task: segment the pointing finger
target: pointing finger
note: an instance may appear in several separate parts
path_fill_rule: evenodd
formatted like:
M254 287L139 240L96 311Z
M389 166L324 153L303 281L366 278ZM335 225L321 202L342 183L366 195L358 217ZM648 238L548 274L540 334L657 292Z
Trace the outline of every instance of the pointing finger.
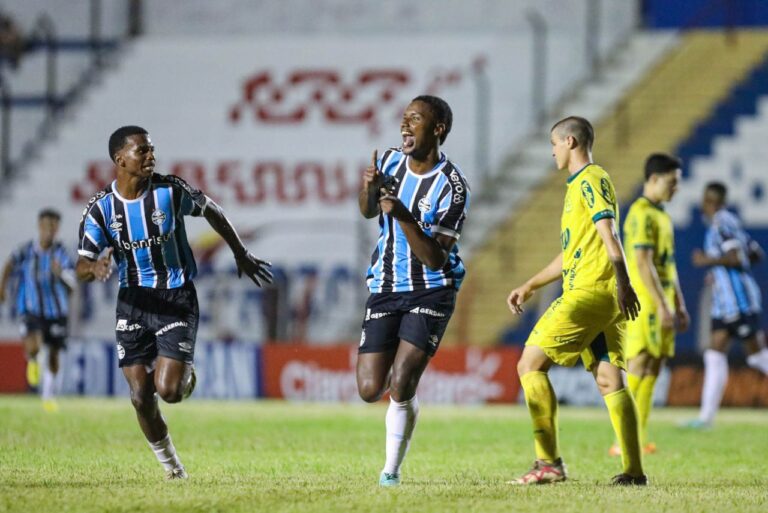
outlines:
M378 172L378 167L377 150L374 150L372 156L372 165Z

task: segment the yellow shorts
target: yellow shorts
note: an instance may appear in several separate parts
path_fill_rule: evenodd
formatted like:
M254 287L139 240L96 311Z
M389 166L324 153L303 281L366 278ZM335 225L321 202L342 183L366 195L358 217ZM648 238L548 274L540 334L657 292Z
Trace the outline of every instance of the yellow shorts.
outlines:
M644 352L655 358L670 358L674 356L675 333L674 329L663 329L658 318L656 303L650 298L640 297L641 310L634 322L627 323L627 345L626 358L631 359ZM674 290L671 297L667 293L668 301L674 301Z
M536 324L525 344L539 346L549 358L559 365L571 367L581 358L589 372L602 358L623 369L627 368L624 354L625 332L625 319L618 307L615 295L604 291L597 292L576 289L566 292L554 301Z

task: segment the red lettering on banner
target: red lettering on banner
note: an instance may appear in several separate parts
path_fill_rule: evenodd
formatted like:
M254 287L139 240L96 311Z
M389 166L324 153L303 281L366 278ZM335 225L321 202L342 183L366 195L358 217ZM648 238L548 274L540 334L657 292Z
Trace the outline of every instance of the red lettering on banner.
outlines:
M343 401L358 401L355 373L356 346L322 346L296 345L267 345L263 347L264 396L294 400ZM419 397L427 402L454 403L516 402L519 390L516 368L521 348L501 348L489 349L469 347L446 347L440 349L422 378L419 388Z
M360 124L367 125L371 133L378 133L380 117L377 113L380 109L389 105L397 98L398 94L412 80L407 70L397 69L365 70L349 83L343 83L339 71L324 69L298 70L288 74L282 81L275 79L269 71L260 71L244 81L242 88L242 98L230 109L229 118L233 124L239 123L243 116L243 111L252 112L256 121L265 124L296 124L306 121L312 110L318 111L325 121L332 124Z
M201 161L181 160L170 163L169 174L174 174L186 180L190 185L203 191L217 202L224 198L233 198L240 205L257 205L270 202L289 205L297 205L312 201L318 201L330 205L342 203L353 197L360 188L362 175L365 165L358 166L353 173L348 172L343 162L327 163L315 161L305 161L289 164L279 161L262 161L249 164L236 160L225 160L211 166ZM88 166L83 181L72 185L71 192L72 202L82 203L109 184L114 178L113 164L109 161L93 161Z

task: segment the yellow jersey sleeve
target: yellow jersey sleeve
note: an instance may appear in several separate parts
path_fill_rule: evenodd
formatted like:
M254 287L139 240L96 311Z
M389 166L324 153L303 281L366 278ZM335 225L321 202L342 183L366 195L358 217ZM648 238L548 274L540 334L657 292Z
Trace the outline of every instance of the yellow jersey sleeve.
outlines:
M639 201L629 211L624 227L625 233L625 251L630 251L636 248L656 249L658 238L658 227L652 213L648 208L644 208Z
M602 177L597 173L584 173L580 180L579 186L581 193L581 200L593 223L605 218L616 218L616 204L615 193L613 185L605 172Z

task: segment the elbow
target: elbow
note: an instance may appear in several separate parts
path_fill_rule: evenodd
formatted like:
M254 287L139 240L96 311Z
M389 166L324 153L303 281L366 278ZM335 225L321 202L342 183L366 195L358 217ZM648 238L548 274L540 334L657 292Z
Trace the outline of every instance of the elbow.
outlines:
M442 270L446 264L448 259L447 255L442 255L439 257L435 257L430 259L423 264L431 271L435 271L436 272Z

